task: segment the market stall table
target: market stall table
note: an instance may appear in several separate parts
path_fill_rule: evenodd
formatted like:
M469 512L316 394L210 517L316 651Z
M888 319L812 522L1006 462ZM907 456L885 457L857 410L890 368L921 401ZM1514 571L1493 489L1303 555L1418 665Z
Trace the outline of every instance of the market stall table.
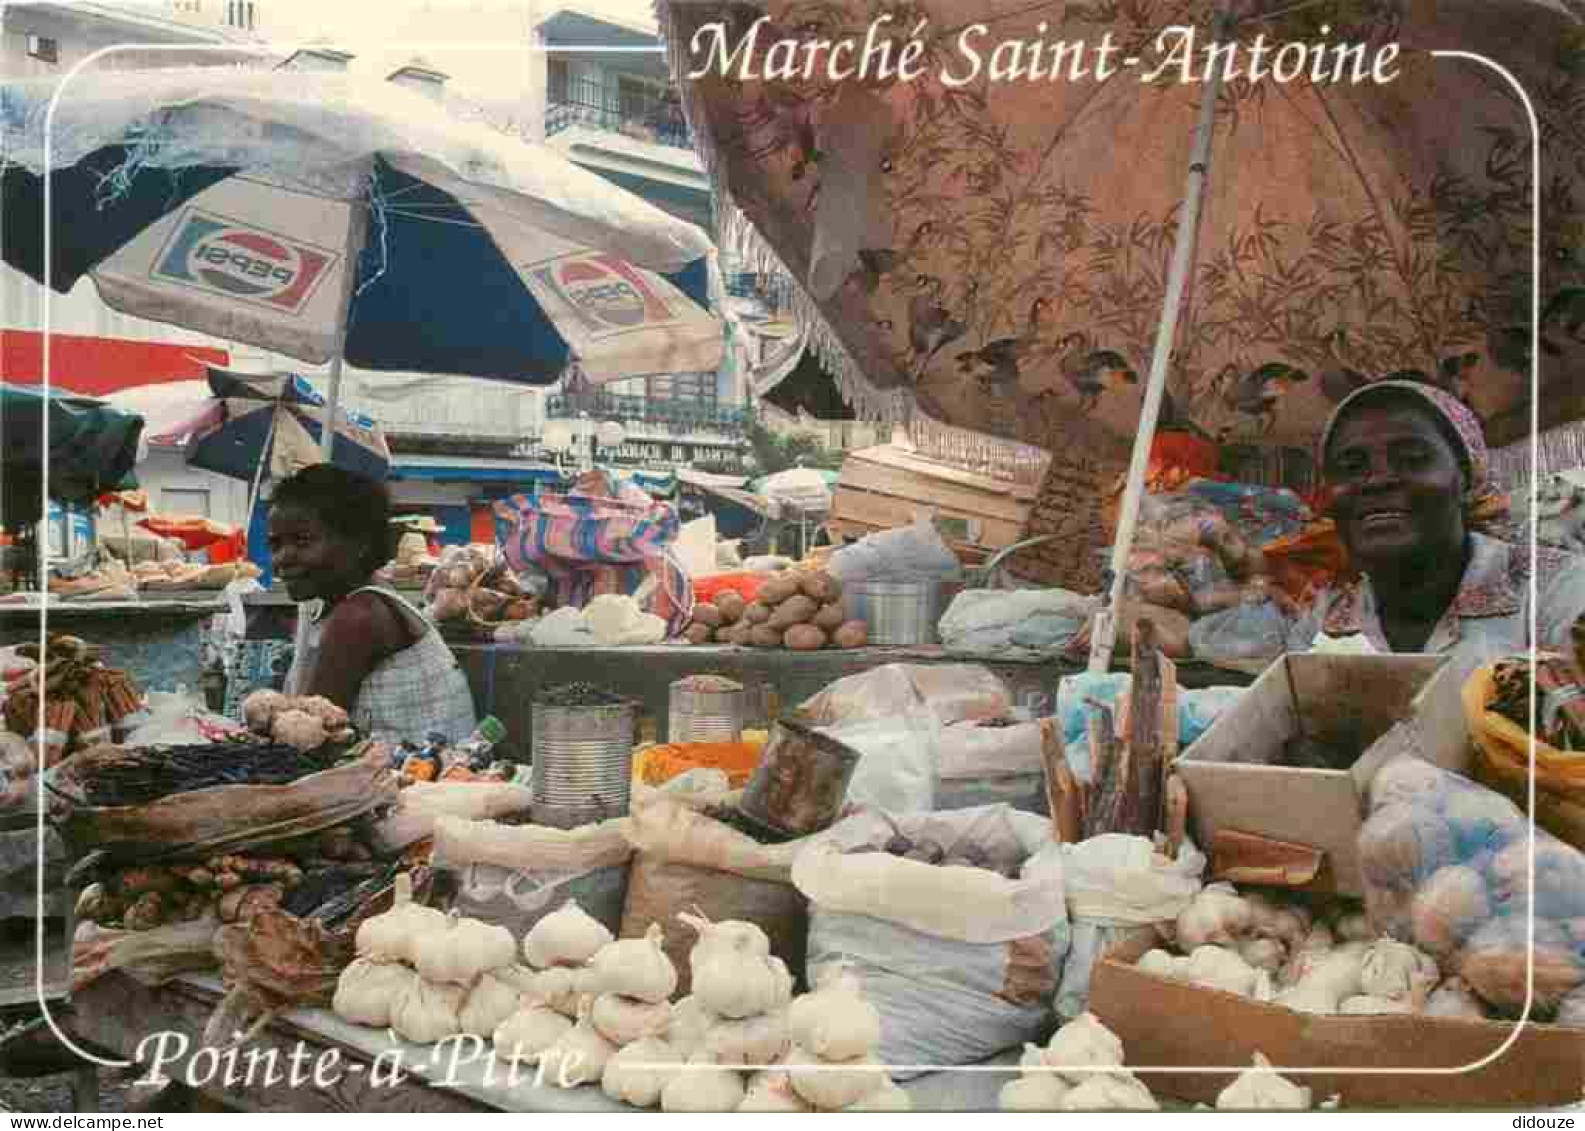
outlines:
M395 1041L387 1032L349 1024L325 1009L299 1009L284 1015L236 1055L235 1086L225 1086L227 1058L202 1057L192 1070L186 1067L200 1045L204 1026L223 993L217 977L186 975L160 988L148 988L123 975L110 973L74 995L73 1033L101 1050L148 1065L155 1053L157 1034L171 1034L164 1048L175 1051L185 1037L185 1054L167 1062L162 1074L179 1081L197 1083L204 1094L233 1107L263 1112L386 1111L449 1113L486 1111L618 1113L637 1110L607 1098L596 1085L565 1089L534 1086L532 1068L521 1069L516 1087L509 1086L504 1066L496 1066L493 1083L486 1080L487 1053L468 1063L464 1051L454 1053L459 1063L453 1070L454 1041L434 1057L434 1048ZM1017 1052L1005 1054L1008 1071L937 1072L901 1084L918 1110L995 1111L999 1088L1016 1075ZM277 1049L278 1076L291 1072L290 1054L299 1046L301 1087L267 1083L263 1049ZM396 1049L408 1078L395 1085L376 1084L370 1077L377 1058L392 1059ZM250 1051L260 1050L251 1082L247 1079ZM212 1070L213 1077L206 1085L201 1077Z

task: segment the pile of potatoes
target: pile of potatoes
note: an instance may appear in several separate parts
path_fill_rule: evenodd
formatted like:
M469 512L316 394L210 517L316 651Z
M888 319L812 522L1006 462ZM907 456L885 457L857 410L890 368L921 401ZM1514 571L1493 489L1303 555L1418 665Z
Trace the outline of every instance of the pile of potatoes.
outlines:
M857 648L867 644L867 627L863 621L844 620L840 582L822 570L782 574L763 585L755 601L746 603L738 593L729 590L719 595L714 603L698 603L683 638L692 644L721 643L768 648L782 647L797 651L811 651L826 647Z

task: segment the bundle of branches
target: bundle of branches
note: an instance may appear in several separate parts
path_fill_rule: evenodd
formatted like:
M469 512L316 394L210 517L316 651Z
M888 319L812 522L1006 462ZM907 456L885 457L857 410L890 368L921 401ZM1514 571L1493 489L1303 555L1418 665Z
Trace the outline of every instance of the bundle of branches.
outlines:
M326 770L342 760L343 751L328 745L309 753L281 743L228 743L150 748L101 745L72 756L59 783L49 788L71 801L98 807L139 805L182 793L220 785L274 785L290 783L306 775Z
M77 637L57 634L50 636L42 652L36 644L25 644L16 649L17 656L43 667L44 719L46 759L51 766L69 753L111 739L113 729L142 711L142 692L125 672L102 664L93 647ZM14 733L28 737L38 732L39 708L39 671L34 667L12 678L5 699L5 724Z
M1542 655L1535 666L1533 686L1540 698L1536 706L1538 730L1534 737L1560 751L1585 751L1585 677L1573 659ZM1528 732L1531 724L1531 665L1528 657L1514 657L1497 663L1493 669L1492 695L1488 703L1488 709L1503 716Z

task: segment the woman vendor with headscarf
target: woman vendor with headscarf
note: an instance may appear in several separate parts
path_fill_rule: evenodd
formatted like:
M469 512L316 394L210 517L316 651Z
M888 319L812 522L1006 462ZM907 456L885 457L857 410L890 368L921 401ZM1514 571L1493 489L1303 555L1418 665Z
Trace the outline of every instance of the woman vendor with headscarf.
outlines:
M1478 420L1460 401L1439 389L1413 381L1386 379L1365 386L1341 402L1323 431L1320 444L1321 472L1334 497L1333 514L1352 574L1321 593L1289 637L1289 651L1306 651L1336 639L1363 636L1376 652L1449 653L1460 667L1471 669L1499 655L1530 648L1531 556L1529 544L1516 545L1483 532L1506 517L1506 499L1490 482L1487 450ZM1542 546L1534 582L1536 642L1540 647L1567 647L1571 623L1585 611L1585 558Z

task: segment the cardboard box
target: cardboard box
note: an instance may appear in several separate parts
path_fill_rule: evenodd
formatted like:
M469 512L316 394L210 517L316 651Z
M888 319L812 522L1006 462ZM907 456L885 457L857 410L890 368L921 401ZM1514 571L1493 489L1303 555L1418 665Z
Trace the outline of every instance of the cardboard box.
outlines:
M1432 679L1445 666L1442 656L1291 654L1271 665L1175 764L1189 794L1189 810L1194 840L1209 853L1216 830L1231 830L1319 848L1325 853L1319 874L1304 890L1359 896L1364 894L1355 845L1362 824L1366 791L1374 769L1408 747L1436 764L1462 773L1471 760L1463 725L1457 671L1447 667L1447 679ZM1346 748L1357 747L1362 755L1350 769L1322 770L1268 764L1281 756L1285 742L1302 735Z
M1313 1090L1314 1103L1341 1094L1343 1107L1472 1108L1551 1106L1578 1103L1585 1085L1585 1030L1532 1024L1521 1027L1512 1046L1487 1065L1465 1072L1450 1071L1492 1056L1514 1032L1514 1024L1404 1016L1323 1016L1301 1013L1235 995L1148 975L1133 965L1151 945L1149 941L1120 943L1093 971L1088 1009L1122 1040L1129 1068L1230 1066L1228 1073L1172 1072L1143 1074L1140 1078L1156 1094L1209 1104L1260 1051L1277 1067L1325 1069L1316 1073L1294 1073L1288 1078ZM1384 1073L1381 1069L1411 1069L1409 1073Z

